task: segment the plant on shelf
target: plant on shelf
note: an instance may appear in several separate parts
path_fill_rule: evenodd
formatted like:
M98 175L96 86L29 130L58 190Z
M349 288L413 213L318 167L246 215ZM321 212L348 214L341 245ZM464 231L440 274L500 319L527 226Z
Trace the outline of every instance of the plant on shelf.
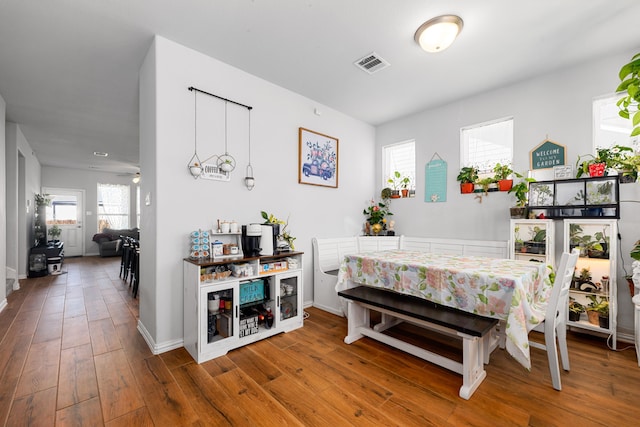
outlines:
M473 166L466 166L462 167L456 179L460 182L461 189L461 193L472 193L474 184L478 178L478 168Z
M579 290L586 291L591 291L596 290L596 286L592 281L592 276L589 266L581 269L578 276L574 275L573 280L574 288Z
M46 207L51 205L51 199L49 194L35 194L35 213L33 225L34 227L35 246L47 246L46 214Z
M626 119L631 119L633 128L630 136L640 135L640 112L638 108L640 101L640 53L634 55L629 63L623 65L619 72L619 77L621 82L615 92L627 92L617 103L619 110L619 115Z
M531 239L525 243L527 250L527 252L535 254L546 254L546 229L542 228L538 226L534 226L530 231L531 235Z
M635 288L640 289L640 239L634 243L634 244L630 252L630 257L634 260L632 263L632 275L626 275L625 278L628 284L631 296L633 297L635 293Z
M369 235L369 230L378 235L381 231L385 229L387 221L386 217L394 214L389 211L388 204L380 202L377 203L372 199L369 206L363 210L363 214L366 216L365 233Z
M48 233L51 237L54 242L58 241L58 239L61 233L61 229L56 225L53 225L50 229L49 227Z
M476 181L475 184L479 185L485 195L488 195L489 189L491 184L495 184L496 182L494 178L492 177L486 177Z
M585 307L574 299L570 297L569 308L569 320L572 321L578 321L580 320L580 316L584 311L585 313Z
M527 209L527 200L529 185L530 182L535 182L535 178L523 178L519 183L512 186L508 193L513 193L516 199L516 206L511 208L510 207L511 218L525 218ZM520 177L522 175L516 175Z
M503 164L498 163L493 167L494 177L498 185L499 191L508 191L512 188L514 179L510 178L514 172L509 164ZM520 174L514 174L517 176Z
M406 189L408 194L408 186L410 183L410 178L406 176L402 176L402 175L399 171L395 171L391 177L387 181L393 188L391 198L396 198L400 197L400 189Z
M596 148L596 155L589 154L578 157L576 164L576 178L580 178L582 175L591 176L602 176L606 174L608 170L618 170L622 169L624 161L633 153L633 149L626 146L616 145L609 148Z
M293 237L287 229L289 218L285 221L279 219L272 214L268 214L266 211L261 211L261 217L265 220L265 224L271 224L278 225L279 228L278 231L277 239L281 241L286 242L286 245L278 245L279 250L295 250L294 243L297 237ZM288 245L288 248L284 247ZM279 226L283 225L283 227Z
M587 312L589 316L589 322L604 328L609 328L609 301L604 297L599 297L596 295L587 295L587 298L591 301L587 307Z

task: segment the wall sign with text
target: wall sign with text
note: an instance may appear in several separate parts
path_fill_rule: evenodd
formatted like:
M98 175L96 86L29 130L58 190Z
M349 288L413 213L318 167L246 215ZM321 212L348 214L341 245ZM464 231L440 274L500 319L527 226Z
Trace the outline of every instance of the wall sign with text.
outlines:
M566 147L549 140L545 140L532 150L530 152L530 170L543 169L549 169L566 164Z

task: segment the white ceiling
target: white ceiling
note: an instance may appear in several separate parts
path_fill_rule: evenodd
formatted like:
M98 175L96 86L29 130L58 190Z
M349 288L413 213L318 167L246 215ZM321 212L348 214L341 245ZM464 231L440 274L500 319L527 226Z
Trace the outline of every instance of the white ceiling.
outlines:
M601 56L640 48L640 0L546 0L526 1L504 0L420 0L161 0L0 0L0 94L7 103L7 120L18 123L42 165L78 168L93 168L121 173L138 171L138 70L155 33L163 36L371 124L375 125L421 110ZM439 54L425 54L412 40L416 28L435 15L454 13L464 18L464 30L451 48ZM371 76L355 67L352 62L374 51L392 65ZM94 151L110 152L104 160L93 156Z

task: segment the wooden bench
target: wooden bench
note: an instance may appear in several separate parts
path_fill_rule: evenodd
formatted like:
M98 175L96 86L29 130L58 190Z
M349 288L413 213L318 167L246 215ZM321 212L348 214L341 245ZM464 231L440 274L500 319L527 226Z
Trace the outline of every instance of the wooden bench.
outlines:
M455 372L463 376L463 383L459 392L460 397L468 400L486 376L484 368L485 358L491 334L499 320L484 317L440 305L424 299L364 285L338 292L338 295L348 300L348 335L344 338L345 343L350 344L365 336L369 337ZM461 339L463 352L463 363L459 362L382 333L386 329L396 325L404 320L421 327ZM370 309L382 313L382 322L371 328L370 322Z

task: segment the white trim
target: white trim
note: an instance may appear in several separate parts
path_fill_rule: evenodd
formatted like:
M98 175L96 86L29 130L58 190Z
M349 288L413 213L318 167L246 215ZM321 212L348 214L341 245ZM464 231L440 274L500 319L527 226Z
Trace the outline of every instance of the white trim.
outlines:
M152 354L156 355L170 351L184 346L184 342L183 339L180 339L159 344L155 343L151 335L139 319L137 328L138 330L145 340L148 346L152 352Z
M0 303L0 313L7 307L8 303L6 298L4 298Z

